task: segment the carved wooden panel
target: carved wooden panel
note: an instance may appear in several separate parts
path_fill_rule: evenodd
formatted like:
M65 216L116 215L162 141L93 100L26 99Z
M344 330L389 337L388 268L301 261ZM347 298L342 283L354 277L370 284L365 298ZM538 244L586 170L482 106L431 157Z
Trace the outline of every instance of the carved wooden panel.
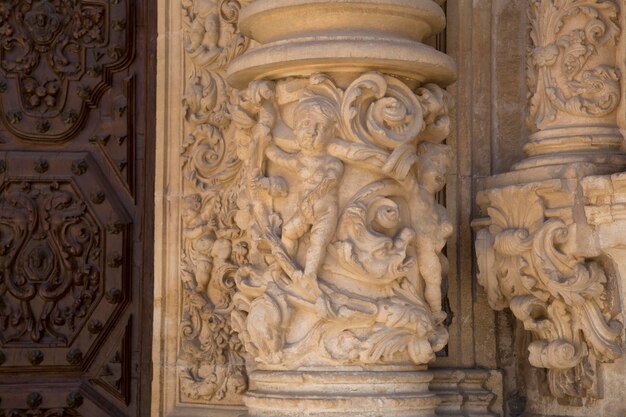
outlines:
M137 416L149 413L149 397L139 389L150 355L150 323L146 319L152 302L143 295L151 292L150 232L152 196L151 166L153 147L152 64L148 59L155 11L148 12L146 0L4 0L0 2L0 381L0 416Z

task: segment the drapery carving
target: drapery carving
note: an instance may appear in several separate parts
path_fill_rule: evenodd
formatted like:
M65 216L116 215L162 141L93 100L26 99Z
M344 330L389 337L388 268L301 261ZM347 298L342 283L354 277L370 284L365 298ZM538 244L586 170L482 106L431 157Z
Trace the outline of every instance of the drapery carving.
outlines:
M292 78L275 82L255 82L240 94L231 112L236 124L238 155L243 162L236 224L247 232L248 264L238 270L235 280L238 291L234 297L233 323L252 358L261 364L295 368L314 365L370 363L428 363L448 340L441 309L442 248L453 227L433 195L444 187L452 156L448 147L440 143L448 133L448 94L437 85L425 85L414 93L403 83L374 72L359 77L344 92L329 78L318 73L309 78Z
M602 263L574 253L570 241L576 225L554 214L549 215L541 193L546 194L545 187L535 184L487 190L482 195L484 207L489 218L489 226L479 230L476 241L480 284L485 287L491 307L499 311L509 307L515 316L534 337L529 346L529 361L533 366L547 369L550 392L559 399L578 398L594 394L596 381L595 361L610 362L624 355L621 341L623 325L618 321L612 298L616 296L607 289L607 275Z
M224 68L233 58L246 50L249 41L238 32L236 25L239 10L245 1L222 0L218 1L183 0L184 49L191 65L188 74L187 90L183 103L185 113L186 133L181 156L185 185L182 219L181 273L182 301L180 348L179 357L185 361L179 372L180 397L183 402L234 404L241 403L240 395L247 386L242 356L243 347L230 325L231 298L234 292L234 276L236 269L244 264L245 248L243 243L233 247L231 240L242 236L243 232L234 222L236 194L231 187L236 183L241 163L236 156L235 144L224 137L231 123L227 103L231 90L224 80Z

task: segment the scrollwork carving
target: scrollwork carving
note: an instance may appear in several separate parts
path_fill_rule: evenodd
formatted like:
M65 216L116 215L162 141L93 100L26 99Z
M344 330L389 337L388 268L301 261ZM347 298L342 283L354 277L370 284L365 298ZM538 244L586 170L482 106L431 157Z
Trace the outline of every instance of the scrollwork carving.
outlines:
M559 113L574 116L599 118L611 114L619 106L620 96L619 80L621 75L615 66L615 56L614 49L621 31L618 22L619 7L616 1L579 0L556 1L552 0L531 0L529 13L531 46L528 52L527 65L528 86L531 93L529 123L533 130L543 129L556 120Z
M127 1L118 2L70 0L38 0L25 2L14 0L3 2L0 11L0 31L2 35L0 54L0 73L6 77L0 98L0 118L7 122L9 130L20 138L31 141L56 141L67 140L77 133L85 121L91 108L95 107L103 93L110 85L111 72L123 68L132 58L130 43L133 11ZM114 48L120 52L113 56L104 54L109 48ZM117 23L122 20L131 23L120 28ZM11 115L21 114L19 120Z
M236 143L225 139L231 125L228 104L231 91L224 79L224 70L231 60L246 50L249 41L239 33L236 25L239 11L246 2L233 0L202 1L184 0L182 4L183 15L184 47L191 66L183 104L186 126L186 133L181 156L186 189L182 211L182 231L181 274L182 306L180 347L179 357L186 361L179 374L180 394L183 402L204 403L239 404L247 383L243 360L243 347L230 325L231 300L234 290L234 275L237 268L245 262L246 254L245 242L236 242L244 233L235 223L238 180L240 176L241 161L237 156Z
M621 337L623 327L607 302L607 275L601 263L595 260L572 254L568 246L571 228L562 218L546 216L545 202L538 194L536 185L532 184L485 191L485 196L490 225L480 230L477 237L477 253L480 272L478 281L486 288L490 306L498 311L508 307L534 337L529 346L529 361L533 366L547 369L550 392L561 400L584 397L590 394L595 383L595 361L609 362L623 356Z
M275 82L257 81L239 95L231 109L242 167L241 188L236 219L239 228L248 231L249 262L237 270L232 322L249 354L262 366L279 366L294 369L302 366L401 363L426 364L447 343L447 331L442 323L446 315L441 310L441 283L445 261L441 251L453 228L442 207L435 200L435 193L443 188L451 162L451 150L440 143L447 134L449 95L438 86L428 85L414 93L400 81L377 73L367 73L355 80L345 91L337 87L331 78L320 74Z
M102 294L103 288L100 266L100 259L103 249L101 232L96 221L85 205L68 184L60 182L36 183L9 183L3 188L0 200L0 234L1 238L0 259L2 263L0 285L0 297L2 304L0 327L4 346L28 342L42 345L63 343L67 345L89 315L92 306Z

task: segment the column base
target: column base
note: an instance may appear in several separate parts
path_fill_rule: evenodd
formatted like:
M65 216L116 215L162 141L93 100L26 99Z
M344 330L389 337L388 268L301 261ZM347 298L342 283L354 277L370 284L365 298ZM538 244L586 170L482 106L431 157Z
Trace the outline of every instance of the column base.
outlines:
M254 371L249 375L250 389L243 397L250 417L362 417L434 417L436 408L440 400L429 389L429 384L433 377L433 373L426 371Z

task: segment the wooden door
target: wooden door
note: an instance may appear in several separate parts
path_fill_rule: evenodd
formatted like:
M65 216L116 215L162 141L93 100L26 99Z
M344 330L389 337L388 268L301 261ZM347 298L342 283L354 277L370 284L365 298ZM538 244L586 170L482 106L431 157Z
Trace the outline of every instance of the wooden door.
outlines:
M152 243L154 75L153 57L155 8L150 0L0 0L0 416L14 417L109 416L149 416L152 286Z

